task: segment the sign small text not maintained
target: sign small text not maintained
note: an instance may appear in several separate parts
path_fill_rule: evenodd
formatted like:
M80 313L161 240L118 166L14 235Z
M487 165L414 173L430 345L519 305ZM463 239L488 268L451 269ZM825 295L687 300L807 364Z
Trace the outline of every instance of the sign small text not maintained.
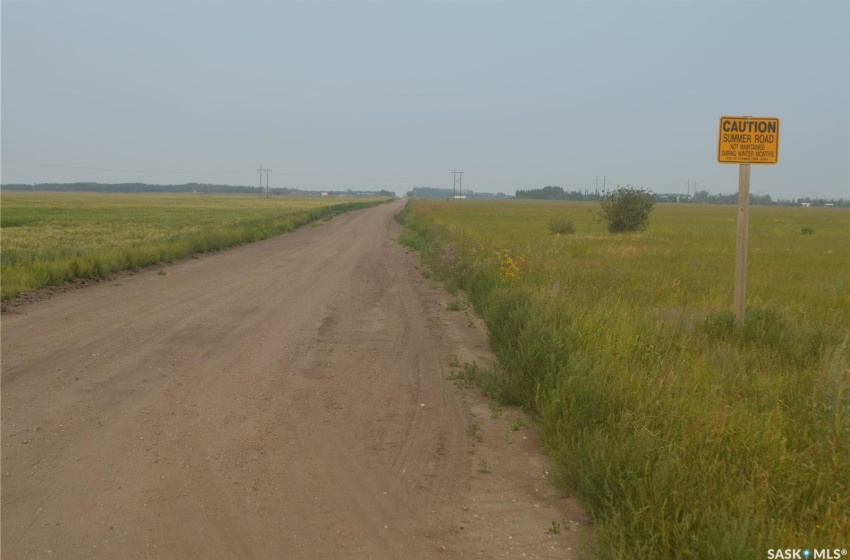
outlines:
M718 151L718 162L723 163L752 164L776 164L778 160L779 146L779 119L766 117L737 117L723 116L720 120Z

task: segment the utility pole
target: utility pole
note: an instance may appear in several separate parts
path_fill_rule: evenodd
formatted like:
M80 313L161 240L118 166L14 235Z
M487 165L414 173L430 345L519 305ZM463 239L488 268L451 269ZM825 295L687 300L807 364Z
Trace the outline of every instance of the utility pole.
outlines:
M598 175L596 176L595 189L595 193L597 200L599 197L599 190L598 179Z
M258 170L260 177L259 193L262 198L262 174L264 170L263 169L261 165L260 168Z
M266 174L266 198L269 198L270 190L269 183L269 179L268 175L273 170L269 169L265 169L263 170Z
M463 171L452 170L453 178L453 198L462 196L462 179Z

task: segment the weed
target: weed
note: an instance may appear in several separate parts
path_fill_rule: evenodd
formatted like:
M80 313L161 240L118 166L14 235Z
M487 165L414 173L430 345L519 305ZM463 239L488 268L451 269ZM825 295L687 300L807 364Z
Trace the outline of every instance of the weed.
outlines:
M453 381L456 387L460 389L466 389L471 387L475 384L474 380L465 375L465 373L463 370L453 371L446 379Z
M481 432L480 426L475 422L473 422L468 425L466 430L467 436L472 438L479 442L483 442L483 435Z
M516 419L509 425L510 431L514 432L529 428L528 425L521 419Z
M469 328L473 328L475 325L475 323L473 315L467 310L466 309L465 313L467 321L467 324Z
M456 368L461 367L461 364L457 355L451 355L448 362L449 367Z
M810 227L803 227L801 230L801 234L804 235L813 235L815 232L814 228Z
M470 367L470 364L465 363L462 367L457 357L453 355L448 365L454 368L456 367L461 369L452 372L447 379L452 380L458 388L465 389L470 387L476 384L476 371Z
M502 414L502 408L500 404L496 401L491 400L489 403L490 414L492 419L498 419Z
M549 533L553 534L557 534L561 533L562 527L562 522L557 522L553 520L550 526L547 530Z
M515 419L514 421L506 424L505 427L505 438L507 443L513 443L513 434L519 430L528 428L527 424L526 424L520 419Z
M447 305L447 309L451 311L459 311L467 309L467 304L461 297L456 297Z
M157 274L163 276L167 274L165 270L159 270Z
M460 370L451 372L453 373L447 378L454 381L456 385L462 388L467 388L474 385L478 385L481 389L483 394L488 397L496 400L501 404L519 404L516 400L512 399L508 393L506 387L506 378L499 370L483 368L474 363L463 363L462 368L459 361L454 360L450 362L450 367L460 367Z
M454 296L458 294L459 289L459 285L457 281L453 278L449 278L444 281L444 287L448 293Z
M478 465L477 472L484 474L492 473L492 469L489 463L486 458L480 458Z

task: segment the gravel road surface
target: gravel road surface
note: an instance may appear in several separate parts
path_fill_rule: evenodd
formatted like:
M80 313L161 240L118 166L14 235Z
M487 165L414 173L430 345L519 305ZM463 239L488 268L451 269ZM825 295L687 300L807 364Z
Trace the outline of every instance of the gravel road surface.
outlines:
M494 415L475 390L458 388L451 380L450 358L493 364L483 329L473 316L445 309L450 297L421 273L418 257L398 244L399 226L392 220L402 201L345 215L258 243L110 279L42 301L9 306L2 319L2 558L120 559L525 558L580 558L588 521L575 501L552 488L549 461L540 454L534 433L517 410Z

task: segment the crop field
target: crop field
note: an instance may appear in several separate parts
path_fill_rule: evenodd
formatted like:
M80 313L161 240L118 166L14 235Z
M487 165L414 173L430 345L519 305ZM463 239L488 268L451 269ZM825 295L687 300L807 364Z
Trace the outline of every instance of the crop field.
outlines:
M194 254L267 238L296 228L312 221L377 203L383 199L310 198L188 195L3 192L0 196L0 263L2 267L2 299L77 278L92 278L119 271L177 259Z
M736 327L732 310L735 267L736 207L703 205L656 205L647 232L611 235L599 221L597 204L525 201L444 201L413 199L398 219L406 226L402 241L420 251L433 272L460 299L467 298L485 321L500 364L494 371L465 364L462 374L478 382L491 398L525 407L536 416L544 444L558 463L558 483L579 493L595 520L593 555L599 558L763 558L769 549L801 548L848 549L850 540L850 213L844 208L751 207L746 317L744 327Z

